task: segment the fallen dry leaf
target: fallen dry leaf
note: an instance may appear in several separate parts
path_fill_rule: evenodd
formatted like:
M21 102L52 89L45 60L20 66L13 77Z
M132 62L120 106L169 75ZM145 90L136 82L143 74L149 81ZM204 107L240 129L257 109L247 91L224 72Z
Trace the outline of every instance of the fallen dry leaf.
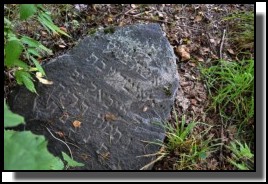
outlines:
M104 117L106 121L113 121L117 120L117 117L113 114L109 112L107 113L106 113Z
M193 67L197 66L196 65L195 63L189 62L189 65Z
M43 76L41 72L36 72L36 77L39 81L40 83L48 85L52 85L53 83L53 81L50 81L46 79L42 78Z
M179 55L180 57L181 55L181 61L189 60L190 58L189 49L184 45L180 45L182 46L177 47L176 51Z
M54 132L58 135L60 136L58 137L62 137L60 138L64 137L64 133L60 131L56 131L58 132Z
M197 61L202 62L204 62L204 59L200 57L196 57Z
M234 51L231 49L227 49L227 50L230 54L234 55Z
M197 101L198 100L194 99L189 100L191 101L191 104L196 106L197 105Z
M145 106L144 105L143 112L145 112L149 109L147 108L149 107Z
M61 48L65 48L67 46L60 44L59 47Z
M158 11L158 16L159 18L163 18L164 17L163 13L159 12Z
M67 32L67 29L64 27L60 27L61 30L65 32Z
M215 43L215 40L214 39L210 39L209 40L211 43Z
M80 128L81 126L81 122L77 120L76 119L73 123L73 126L76 128Z
M109 23L113 22L113 18L112 17L108 17L108 22L111 22Z
M198 22L202 20L202 16L198 15L197 15L194 20L194 21Z
M43 31L41 31L41 35L44 36L48 35L47 34L47 32Z
M211 56L213 59L219 59L217 55L216 57L216 55L212 53Z
M181 82L180 84L182 87L191 86L191 82L187 81L188 82Z

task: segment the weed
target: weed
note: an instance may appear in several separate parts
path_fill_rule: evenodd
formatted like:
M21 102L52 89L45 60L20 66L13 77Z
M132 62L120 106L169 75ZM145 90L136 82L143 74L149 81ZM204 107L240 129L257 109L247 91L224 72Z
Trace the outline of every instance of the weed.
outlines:
M254 48L254 12L236 12L224 18L223 20L228 21L230 25L230 31L229 36L230 34L230 39L231 43L237 47L238 51L252 49Z
M172 85L170 84L168 84L168 86L163 87L163 89L165 93L165 95L170 97L172 94L171 93L171 89Z
M208 68L201 68L201 72L206 82L209 92L212 96L212 101L211 108L218 109L221 113L223 118L226 120L227 119L223 117L233 117L237 121L241 121L241 125L249 124L254 115L254 60L243 60L239 62L230 62L221 60L215 65Z
M254 156L254 154L252 154L250 149L246 143L242 144L241 142L236 140L230 143L230 146L225 146L232 152L231 156L232 154L231 159L229 156L228 159L229 162L240 170L249 170L253 169L253 165L254 161L253 162Z
M167 155L174 155L179 159L173 164L173 168L177 170L189 170L196 169L197 165L205 160L211 153L215 151L215 147L221 145L216 143L216 144L212 143L213 136L208 134L212 126L208 125L204 123L198 122L193 121L187 124L186 125L186 120L185 116L182 116L181 122L179 122L177 114L175 110L173 112L175 118L176 126L172 126L170 123L166 123L164 126L166 130L167 141L165 144L161 143L155 142L154 143L162 146L162 151L158 154L162 157L165 157ZM194 129L197 128L197 124L201 126L205 129L198 134L193 133ZM214 139L213 141L218 141Z
M42 58L43 53L49 54L53 54L51 50L47 48L37 41L29 37L22 35L17 34L14 30L14 20L9 20L9 11L7 16L4 16L4 52L5 54L4 63L7 69L14 69L14 73L16 81L20 85L24 84L29 91L37 93L34 86L32 74L32 71L39 71L44 77L45 73L39 62L36 58ZM22 21L30 18L34 18L38 20L40 24L42 24L48 32L52 32L56 34L62 34L69 37L69 35L63 31L58 27L54 24L50 16L50 13L45 10L42 5L27 4L19 5L19 10L20 20ZM21 59L22 58L26 59L29 63L29 65ZM35 67L30 67L31 64L35 65Z
M7 170L60 170L64 169L64 165L60 158L54 156L48 152L47 147L47 142L44 136L36 135L28 131L16 131L4 129L4 169ZM13 127L24 123L24 119L22 116L12 113L4 100L4 127L7 128ZM67 153L62 152L63 158L67 163L67 167L83 166L83 164L75 161L66 154Z
M96 29L95 28L91 28L90 30L89 28L88 34L93 35L96 33Z
M254 114L254 60L244 60L237 62L231 62L220 60L218 63L208 68L201 68L201 73L202 73L208 88L209 93L212 101L208 109L213 109L218 112L221 118L223 124L232 124L236 126L238 130L237 132L239 136L248 142L254 142L254 127L252 130L252 126ZM244 154L248 155L252 155L247 145L243 145L237 142L239 149L233 141L228 148L233 152L232 157L227 159L228 162L240 169L251 169L248 163L250 159L240 159Z
M104 33L106 34L110 34L108 33L113 34L115 32L115 28L113 27L108 27L104 29Z

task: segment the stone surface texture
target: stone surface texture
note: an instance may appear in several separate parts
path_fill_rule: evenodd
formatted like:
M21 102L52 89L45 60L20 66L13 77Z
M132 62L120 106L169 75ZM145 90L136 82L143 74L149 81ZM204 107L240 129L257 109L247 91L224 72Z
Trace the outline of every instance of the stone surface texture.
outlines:
M177 92L179 80L176 67L176 59L173 50L163 32L158 24L140 24L123 27L116 27L110 34L102 30L81 40L78 45L67 53L43 65L48 79L53 81L53 85L36 84L38 95L29 92L24 87L14 90L9 101L12 110L24 116L27 122L26 129L30 129L34 132L45 135L49 141L49 151L58 156L62 150L69 154L68 150L65 145L53 138L48 132L46 126L57 137L67 142L71 149L75 160L85 163L85 166L76 169L101 170L138 170L156 158L152 156L146 157L142 156L155 153L161 148L157 145L147 143L156 140L164 141L165 131L161 124L167 120ZM78 120L81 124L74 123Z

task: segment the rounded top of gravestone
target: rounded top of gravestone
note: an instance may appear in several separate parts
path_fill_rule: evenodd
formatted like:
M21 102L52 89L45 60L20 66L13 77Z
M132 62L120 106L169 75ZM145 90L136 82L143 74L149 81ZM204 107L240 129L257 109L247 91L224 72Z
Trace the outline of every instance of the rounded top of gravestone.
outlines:
M174 101L179 81L176 65L176 58L170 45L161 28L158 24L139 24L129 26L113 28L109 31L102 30L91 36L86 37L67 53L43 65L45 71L49 80L53 81L53 85L45 85L39 82L36 87L38 95L32 93L21 87L13 92L10 102L12 110L24 116L26 120L28 129L44 134L49 140L49 150L57 155L60 149L66 149L62 143L53 139L44 127L49 128L59 138L69 142L75 160L85 163L81 169L98 170L112 169L135 170L140 169L155 159L155 157L147 155L155 153L159 150L159 146L149 142L163 141L165 136L163 124L167 119ZM62 138L56 132L61 132Z

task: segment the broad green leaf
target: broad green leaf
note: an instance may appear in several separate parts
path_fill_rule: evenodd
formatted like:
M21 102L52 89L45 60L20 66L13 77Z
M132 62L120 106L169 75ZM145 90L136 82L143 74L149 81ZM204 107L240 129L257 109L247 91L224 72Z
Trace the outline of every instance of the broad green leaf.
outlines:
M18 84L21 85L23 84L23 80L21 76L22 75L17 74L21 71L16 71L15 74L15 78Z
M5 64L7 67L11 67L14 63L16 59L17 60L22 52L23 48L21 44L18 40L14 40L10 41L6 44L5 49Z
M39 42L31 38L26 36L21 36L23 37L19 40L23 41L21 42L28 45L31 47L37 47L41 44Z
M16 126L20 124L24 124L24 117L20 116L21 115L16 114L11 111L10 110L8 106L4 100L4 127L11 127Z
M47 149L47 142L44 136L36 135L33 134L29 131L18 132L10 130L4 130L4 170L49 170L53 169L54 170L63 170L64 166L63 162L58 158L49 153Z
M46 27L52 31L53 33L57 33L55 29L55 27L53 23L53 22L48 21L44 16L43 17L41 13L38 18L39 22L45 27Z
M47 48L39 42L29 37L25 36L24 35L21 39L21 42L28 45L30 47L34 47L32 48L28 48L28 50L26 51L30 52L36 56L41 57L38 52L38 50L33 49L35 48L43 50L49 54L53 53L52 52L51 50Z
M41 58L42 57L39 53L36 48L28 48L27 51L28 53L38 57Z
M51 18L48 17L50 16L45 13L41 13L43 14L39 14L38 19L41 24L45 27L49 29L54 33L58 34L59 33L64 35L68 37L71 37L68 34L63 31L57 26L52 22Z
M42 23L42 26L48 31L46 32L50 32L48 33L51 34L51 30L44 24L42 19L39 14L38 18L38 22L39 21L41 25Z
M39 63L34 57L30 56L30 59L33 61L35 65L39 72L40 71L44 77L46 75L42 67Z
M7 24L5 25L12 27L10 26L14 26L13 25L10 20L5 17L4 18L4 24Z
M48 12L44 12L39 14L49 22L53 24L53 22Z
M62 152L63 159L65 160L70 167L83 166L85 165L83 163L79 163L75 161L66 154L67 153Z
M39 46L40 50L41 49L48 53L50 55L54 54L53 53L52 50L48 49L48 48L41 44Z
M28 75L29 78L30 74L24 71L18 70L16 71L15 72L15 77L18 84L21 85L23 84L23 80L22 76L24 75Z
M43 11L46 12L46 9L41 5L43 4L36 4L37 7Z
M201 152L200 154L199 152L199 158L204 159L206 159L207 156L205 152Z
M26 70L28 69L28 65L22 61L18 59L17 59L15 60L14 61L14 62L12 66L17 66L22 68Z
M24 84L28 90L30 90L32 92L37 93L33 82L31 78L27 77L26 75L22 75L22 79Z
M35 5L33 4L24 4L20 5L20 19L23 20L24 20L31 16L35 13L37 9Z
M17 81L17 83L21 85L22 84L24 84L28 90L31 90L29 91L33 92L37 93L35 89L34 84L32 81L33 78L31 76L28 72L22 71L20 70L15 72L15 77Z

